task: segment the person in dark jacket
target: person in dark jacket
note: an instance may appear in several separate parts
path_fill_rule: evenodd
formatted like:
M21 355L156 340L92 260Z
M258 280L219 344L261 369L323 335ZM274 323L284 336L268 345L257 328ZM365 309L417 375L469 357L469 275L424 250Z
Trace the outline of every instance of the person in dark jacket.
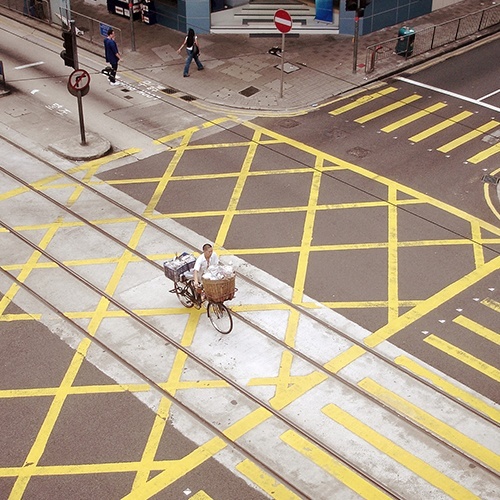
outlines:
M185 45L186 46L187 56L183 74L184 77L189 77L189 69L193 58L196 64L199 71L204 69L204 67L200 61L198 56L200 52L198 41L194 31L191 27L183 43L177 52L179 53Z
M108 77L111 85L116 85L120 84L116 81L116 75L118 67L118 63L121 58L117 45L115 41L115 36L114 31L111 27L108 31L108 36L104 39L105 57L111 68L108 74Z

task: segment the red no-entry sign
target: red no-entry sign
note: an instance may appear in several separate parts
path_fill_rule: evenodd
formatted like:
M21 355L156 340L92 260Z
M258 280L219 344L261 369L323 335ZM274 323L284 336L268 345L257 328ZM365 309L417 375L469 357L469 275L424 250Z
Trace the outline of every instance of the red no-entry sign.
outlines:
M292 26L292 19L289 13L286 10L280 9L276 11L274 18L274 22L277 29L282 33L287 33L291 30Z

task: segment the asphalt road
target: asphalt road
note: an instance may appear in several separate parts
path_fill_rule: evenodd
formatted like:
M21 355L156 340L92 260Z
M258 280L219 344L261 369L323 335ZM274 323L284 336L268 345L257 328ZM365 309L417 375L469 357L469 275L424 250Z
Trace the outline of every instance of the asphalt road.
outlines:
M146 94L132 97L133 105L121 95L105 92L102 99L88 102L92 125L117 137L117 148L138 146L119 121L138 127L143 119L145 133L136 140L145 143L150 136L161 140L155 155L150 148L142 158L122 162L119 166L94 163L99 178L145 204L146 214L163 213L292 286L297 304L305 293L439 369L492 400L498 402L498 359L492 346L498 343L498 267L499 237L498 220L487 201L480 175L495 172L496 155L481 156L492 144L470 140L444 153L438 149L457 139L456 126L464 135L499 117L488 108L451 96L401 80L392 80L358 94L327 105L313 114L291 118L261 119L245 123L224 116L222 130L202 118L181 111L165 123L165 102L152 104ZM45 107L54 105L51 85L33 87L32 81L44 82L47 76L35 76L40 69L24 68L30 72L22 89ZM423 113L421 121L403 122L410 114ZM55 86L66 85L63 77L54 77ZM48 129L33 122L33 130L41 129L49 137ZM99 112L109 116L99 125ZM59 112L67 109L63 101Z

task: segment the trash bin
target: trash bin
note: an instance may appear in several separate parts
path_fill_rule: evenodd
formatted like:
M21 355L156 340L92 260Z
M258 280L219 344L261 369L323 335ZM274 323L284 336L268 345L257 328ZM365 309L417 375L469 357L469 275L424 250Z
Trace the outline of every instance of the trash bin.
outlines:
M406 57L412 56L414 44L415 38L415 31L411 28L404 26L399 29L398 34L398 38L395 50L397 54Z

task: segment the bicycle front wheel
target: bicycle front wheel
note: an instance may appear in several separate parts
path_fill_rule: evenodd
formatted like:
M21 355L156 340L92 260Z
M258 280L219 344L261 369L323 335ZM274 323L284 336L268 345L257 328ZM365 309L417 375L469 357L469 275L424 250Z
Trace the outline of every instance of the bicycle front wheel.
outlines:
M209 302L207 309L207 314L214 328L218 331L223 334L227 334L231 332L233 326L233 322L231 314L229 309L222 303L217 303Z
M189 283L182 283L178 281L174 282L175 290L177 297L183 306L190 308L194 305L193 301L191 297L192 296L190 288Z

